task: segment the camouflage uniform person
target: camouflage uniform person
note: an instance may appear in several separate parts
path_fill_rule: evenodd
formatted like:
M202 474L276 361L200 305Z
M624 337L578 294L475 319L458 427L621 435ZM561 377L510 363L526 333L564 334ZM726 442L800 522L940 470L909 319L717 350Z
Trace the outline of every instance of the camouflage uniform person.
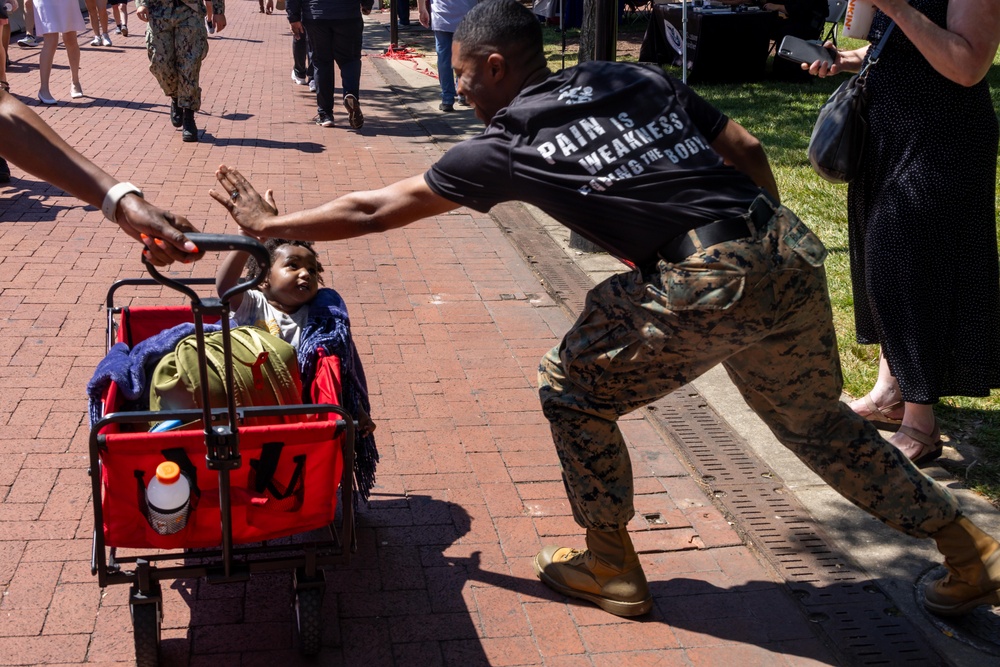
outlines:
M205 19L206 11L204 0L137 0L137 17L147 23L146 42L151 71L165 94L171 98L170 121L175 128L182 128L182 137L185 142L198 142L194 113L201 107L201 89L199 83L201 64L208 52L208 39ZM213 25L216 32L223 30L226 25L224 0L210 0L213 5Z
M550 424L574 518L586 531L586 550L550 545L536 555L533 566L544 583L562 594L587 600L616 615L636 616L652 609L652 596L626 527L633 514L633 475L617 419L673 391L722 362L747 402L785 445L845 497L888 524L915 537L935 539L949 573L924 589L924 605L934 613L960 615L982 604L1000 604L1000 544L962 516L948 491L921 473L903 453L881 438L875 427L840 401L841 373L823 263L827 253L819 239L788 209L778 204L777 186L760 142L685 85L657 68L593 60L552 75L547 69L538 19L516 0L488 0L471 9L454 34L453 64L458 75L457 87L488 127L482 135L454 145L429 171L375 191L348 194L313 210L277 215L237 171L221 166L217 176L226 193L211 192L252 235L336 240L394 228L465 205L484 212L502 201L519 200L534 204L576 232L637 266L594 287L577 322L540 364L538 393Z

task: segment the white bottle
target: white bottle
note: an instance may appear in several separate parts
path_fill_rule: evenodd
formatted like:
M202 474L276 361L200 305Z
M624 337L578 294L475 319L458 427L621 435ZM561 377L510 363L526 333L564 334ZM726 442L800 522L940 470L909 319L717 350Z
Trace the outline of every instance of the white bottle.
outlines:
M848 0L844 23L843 35L851 38L862 39L867 39L871 26L875 10L870 0Z
M157 466L156 473L147 486L146 495L150 524L157 533L166 535L178 532L186 526L190 504L190 486L186 477L182 475L178 464L166 460Z

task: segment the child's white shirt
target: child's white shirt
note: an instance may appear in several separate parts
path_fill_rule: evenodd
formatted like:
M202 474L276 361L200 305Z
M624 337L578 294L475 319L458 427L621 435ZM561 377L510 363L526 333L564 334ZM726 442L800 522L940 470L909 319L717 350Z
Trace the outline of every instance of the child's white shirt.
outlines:
M238 325L252 325L261 328L278 337L298 349L300 333L308 318L309 304L305 304L292 314L285 313L277 309L268 302L263 293L257 290L249 290L243 294L241 304L232 316Z

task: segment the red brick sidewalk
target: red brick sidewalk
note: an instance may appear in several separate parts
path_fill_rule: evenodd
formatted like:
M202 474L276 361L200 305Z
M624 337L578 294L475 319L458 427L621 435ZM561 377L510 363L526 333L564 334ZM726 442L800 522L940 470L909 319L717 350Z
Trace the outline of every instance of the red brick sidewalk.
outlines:
M834 663L781 585L762 567L645 420L633 417L622 424L634 454L639 515L632 525L658 604L648 619L630 622L550 593L532 573L531 558L544 542L583 543L564 497L557 461L534 389L536 362L570 324L491 218L464 209L387 234L321 247L327 279L347 300L370 382L382 462L372 503L360 513L360 548L350 567L328 571L326 644L317 665L548 665L561 667L619 665L793 665ZM104 352L103 294L115 279L140 275L138 248L93 210L15 169L13 185L0 190L2 341L0 364L0 664L129 664L133 658L126 586L100 589L89 571L93 519L87 465L86 383ZM408 108L389 90L370 56L364 59L362 101L367 121L361 133L346 129L346 114L336 109L337 128L324 130L308 121L316 110L307 89L291 83L290 35L284 16L260 16L253 1L230 1L228 29L212 40L203 75L202 142L187 145L169 124L167 101L148 72L140 21L130 16L131 37L117 37L112 48L89 47L90 32L81 33L84 99L69 101L65 51L57 53L51 91L64 102L56 107L33 106L70 143L114 174L142 185L151 201L184 213L208 232L235 229L208 194L217 164L237 165L258 187L274 187L281 208L314 206L344 192L379 186L426 169L441 151L414 120L430 110ZM273 574L226 586L185 579L165 588L164 665L285 665L299 662L293 640L290 575ZM13 48L12 90L29 103L37 90L37 51ZM385 16L373 15L367 27L369 38L386 41ZM213 276L218 260L209 258L184 272ZM666 522L649 526L640 516L657 512ZM180 302L157 291L157 303Z

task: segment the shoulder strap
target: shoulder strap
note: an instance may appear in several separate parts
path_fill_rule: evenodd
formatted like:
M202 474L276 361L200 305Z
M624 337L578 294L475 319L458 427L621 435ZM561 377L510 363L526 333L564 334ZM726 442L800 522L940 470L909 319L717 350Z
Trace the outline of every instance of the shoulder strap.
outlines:
M867 67L869 67L876 63L883 49L895 27L896 23L892 20L878 42L869 53L868 63Z

